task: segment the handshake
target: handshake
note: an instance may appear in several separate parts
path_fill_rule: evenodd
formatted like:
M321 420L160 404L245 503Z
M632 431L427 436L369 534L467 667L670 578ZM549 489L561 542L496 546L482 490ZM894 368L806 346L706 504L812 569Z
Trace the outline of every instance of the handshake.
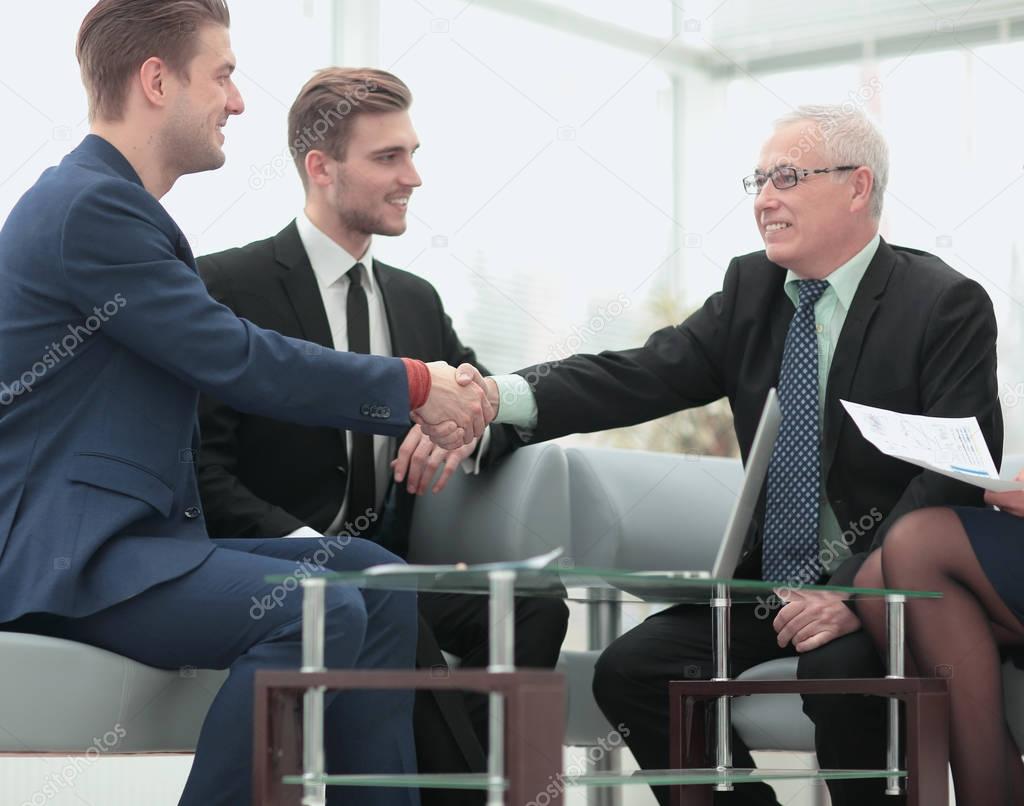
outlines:
M496 417L499 406L498 386L492 378L484 378L472 364L463 364L455 368L442 361L427 364L431 377L431 389L427 402L412 413L412 418L426 436L439 447L449 450L468 445L481 437L486 427Z

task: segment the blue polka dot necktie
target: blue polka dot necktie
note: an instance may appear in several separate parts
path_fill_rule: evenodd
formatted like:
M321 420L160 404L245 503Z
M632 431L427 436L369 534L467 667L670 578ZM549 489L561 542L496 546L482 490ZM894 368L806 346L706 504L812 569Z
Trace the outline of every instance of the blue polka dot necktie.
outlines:
M798 584L813 584L820 576L822 565L818 549L819 531L820 470L818 352L814 312L814 305L828 288L828 282L823 280L798 280L799 300L786 337L779 381L779 392L782 420L777 441L769 464L761 575L767 580Z

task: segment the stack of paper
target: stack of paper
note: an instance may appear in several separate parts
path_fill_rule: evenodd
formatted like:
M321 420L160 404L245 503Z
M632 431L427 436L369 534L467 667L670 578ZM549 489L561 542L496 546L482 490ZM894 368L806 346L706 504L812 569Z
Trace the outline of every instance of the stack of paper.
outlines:
M932 471L991 491L1000 492L1024 489L1024 482L1001 480L976 418L945 418L904 414L842 400L841 402L866 439L884 453Z

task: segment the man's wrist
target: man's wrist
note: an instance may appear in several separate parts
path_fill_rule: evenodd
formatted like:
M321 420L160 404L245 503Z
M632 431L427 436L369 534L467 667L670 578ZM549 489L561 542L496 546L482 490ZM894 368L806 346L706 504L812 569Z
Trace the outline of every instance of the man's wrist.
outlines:
M536 427L537 419L537 408L535 396L528 382L520 375L513 374L494 376L490 378L496 385L501 406L499 415L493 421L500 424L504 423L527 429L532 429Z
M486 396L493 409L496 417L500 409L501 394L497 382L491 377L484 377L484 388Z
M415 411L427 403L432 385L432 379L429 369L425 363L421 361L407 358L401 358L407 372L410 410Z

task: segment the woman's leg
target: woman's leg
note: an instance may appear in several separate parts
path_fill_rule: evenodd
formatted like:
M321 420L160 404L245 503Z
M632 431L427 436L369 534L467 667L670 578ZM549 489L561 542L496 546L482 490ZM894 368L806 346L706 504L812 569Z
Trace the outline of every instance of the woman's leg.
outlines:
M865 597L854 600L855 609L864 629L871 637L881 656L885 658L887 644L886 637L885 604L883 599L876 597ZM881 562L882 554L879 549L870 554L862 565L854 579L854 586L865 588L885 588L885 581Z
M998 645L1024 642L1024 627L999 596L979 563L961 521L953 510L934 508L916 511L902 518L891 529L882 548L882 570L885 583L895 588L941 591L942 600L910 600L907 605L908 636L911 652L922 674L947 677L949 681L951 728L951 758L957 802L974 806L1007 806L1024 802L1024 765L1005 721Z

